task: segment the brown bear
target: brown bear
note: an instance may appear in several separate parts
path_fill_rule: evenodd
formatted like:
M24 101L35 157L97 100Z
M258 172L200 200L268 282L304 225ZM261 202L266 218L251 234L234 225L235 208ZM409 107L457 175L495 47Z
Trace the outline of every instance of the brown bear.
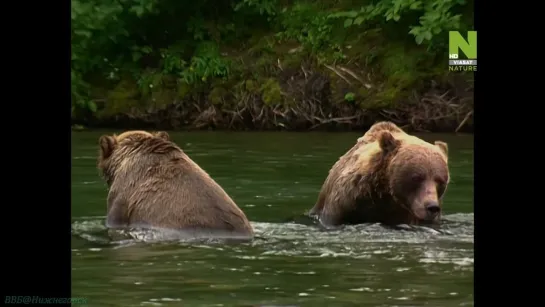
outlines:
M98 167L109 188L107 203L107 228L135 227L146 227L226 234L236 236L253 237L253 230L246 216L222 188L175 144L171 142L167 132L128 131L118 135L104 135L99 138L100 150L98 160Z
M323 184L315 206L310 210L309 215L318 219L325 226L333 226L345 224L380 223L388 225L409 224L438 224L441 213L441 200L447 188L450 178L448 164L448 147L445 142L437 141L432 144L406 133L392 122L380 122L373 125L355 145L334 164Z

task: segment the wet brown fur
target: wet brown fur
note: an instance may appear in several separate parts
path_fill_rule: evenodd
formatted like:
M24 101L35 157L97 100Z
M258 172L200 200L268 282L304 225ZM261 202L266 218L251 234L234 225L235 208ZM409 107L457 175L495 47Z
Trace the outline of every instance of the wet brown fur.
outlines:
M387 224L418 224L419 220L414 215L406 201L399 198L394 191L401 178L394 178L394 168L400 165L400 160L395 161L401 148L404 148L403 159L407 159L417 170L422 165L431 169L437 167L439 175L445 178L444 190L449 180L448 169L448 147L446 143L439 141L431 144L413 136L407 134L394 124L390 122L379 122L372 126L357 142L352 148L337 161L331 169L323 185L315 205L310 211L310 215L318 217L323 225L354 224L376 222ZM447 174L440 173L444 167L445 162L447 166ZM413 155L415 151L419 153Z
M202 169L194 162L175 144L169 140L169 135L165 132L127 131L117 136L102 135L99 140L100 150L98 160L98 167L109 188L107 211L107 226L113 228L131 226L155 227L185 230L225 231L243 235L253 235L253 230L246 216L221 187Z

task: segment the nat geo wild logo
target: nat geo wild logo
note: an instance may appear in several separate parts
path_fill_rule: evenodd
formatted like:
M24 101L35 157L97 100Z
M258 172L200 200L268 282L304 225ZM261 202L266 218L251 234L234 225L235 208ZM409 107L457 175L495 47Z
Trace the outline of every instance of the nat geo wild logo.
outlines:
M471 71L469 72L477 71L477 31L467 31L467 39L462 36L459 31L449 31L449 71ZM458 51L461 51L465 57L465 59L461 59L459 55Z

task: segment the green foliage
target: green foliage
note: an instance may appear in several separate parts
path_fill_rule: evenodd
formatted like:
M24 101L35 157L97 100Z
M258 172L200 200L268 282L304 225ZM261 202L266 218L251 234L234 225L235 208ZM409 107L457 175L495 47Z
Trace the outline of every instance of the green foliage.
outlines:
M344 97L345 101L349 102L353 102L355 99L355 94L351 92L347 93L346 93Z
M278 38L282 40L294 40L313 51L330 48L333 43L331 38L332 30L332 25L327 21L328 13L325 11L320 11L315 4L297 3L290 9L284 9L282 14L279 19L283 30L277 34Z
M238 3L234 6L235 11L239 11L243 8L248 8L252 11L257 12L261 15L265 15L272 16L276 15L277 11L277 0L243 0Z
M106 114L125 111L153 100L155 105L167 102L162 100L184 99L206 88L210 103L222 104L232 88L225 84L243 84L242 89L254 94L259 93L266 104L277 104L285 101L279 82L274 73L287 68L297 68L310 57L318 64L347 63L361 60L364 66L377 65L387 87L378 97L394 98L421 76L421 61L408 53L423 44L433 52L423 63L444 51L447 30L467 30L472 24L472 0L365 0L361 1L341 0L206 0L200 1L160 0L72 0L71 12L72 26L72 112L74 117L89 113ZM357 89L352 89L342 100L353 103L362 98ZM384 39L371 41L369 33L379 33ZM220 87L211 84L224 84Z
M228 91L224 88L220 86L213 88L208 96L209 101L213 104L215 105L219 105L223 103L224 103L224 97L228 96Z
M342 11L329 15L329 18L337 19L341 17L344 21L343 24L345 28L353 26L364 27L381 21L392 22L390 21L399 22L404 18L413 19L416 13L418 17L418 24L414 24L412 20L409 20L410 24L408 33L413 35L417 44L419 45L426 41L432 45L434 39L446 31L454 29L460 29L460 20L461 14L452 13L459 6L466 5L466 0L432 0L428 1L420 0L381 0L372 2L363 6L358 10Z
M131 36L130 30L135 21L135 17L141 17L145 14L153 13L157 0L123 0L119 1L103 0L92 0L86 1L72 0L71 11L72 31L71 35L72 43L72 107L73 113L81 109L87 109L96 112L96 105L90 102L89 84L85 80L85 75L101 70L107 78L116 79L118 70L115 62L124 63L122 59L117 59L115 51L121 46L127 46ZM128 49L135 49L130 44Z
M268 78L264 83L261 88L263 101L268 105L281 104L282 102L282 94L280 84L275 80L271 78Z
M219 77L223 78L227 77L230 71L229 66L230 66L230 62L220 56L217 46L211 42L205 42L200 44L195 54L191 59L189 68L181 70L180 74L181 79L190 85L200 81L205 82L210 78Z

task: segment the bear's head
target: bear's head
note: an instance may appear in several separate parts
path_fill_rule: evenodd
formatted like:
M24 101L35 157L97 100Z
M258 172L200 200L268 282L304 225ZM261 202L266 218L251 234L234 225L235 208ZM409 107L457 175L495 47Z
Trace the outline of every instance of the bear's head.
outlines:
M381 149L387 163L385 171L388 191L396 205L401 205L409 212L411 220L424 223L428 222L435 223L439 221L441 215L442 205L441 201L449 183L450 179L448 163L448 146L445 142L437 141L432 144L412 136L403 137L400 141L389 132L385 131L379 135L378 140Z
M147 141L159 139L165 141L169 141L170 139L169 134L164 131L155 132L151 133L146 131L135 130L131 131L127 131L119 135L102 135L99 139L99 143L98 168L109 186L111 185L117 170L125 164L123 163L138 151L139 147Z

